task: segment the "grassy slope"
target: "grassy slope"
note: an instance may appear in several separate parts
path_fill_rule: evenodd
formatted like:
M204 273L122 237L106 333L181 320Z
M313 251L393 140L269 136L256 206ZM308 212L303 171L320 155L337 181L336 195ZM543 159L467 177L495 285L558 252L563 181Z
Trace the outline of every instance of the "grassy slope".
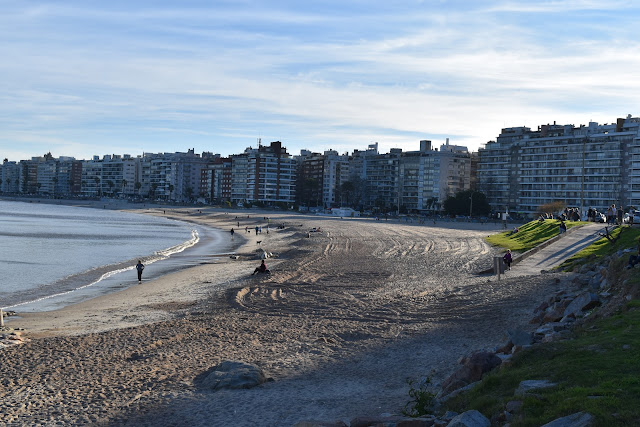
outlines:
M454 410L476 409L488 416L503 411L508 401L522 399L513 395L521 380L536 379L546 379L556 383L556 387L536 392L537 396L526 397L523 401L522 419L512 419L511 426L539 426L560 417L582 411L588 412L596 417L598 426L621 426L640 425L640 353L640 301L629 302L623 312L587 325L582 329L575 331L575 339L542 345L522 352L514 357L512 365L492 373L475 389L454 399L447 407Z
M559 231L559 221L549 219L542 222L537 221L532 221L519 227L519 232L514 234L510 235L511 231L504 232L492 235L486 238L487 242L493 245L502 247L513 251L522 253L533 248L547 240L558 235ZM585 224L585 222L565 222L568 229L575 226Z
M560 417L582 411L588 412L595 416L597 426L619 426L640 425L640 327L640 300L635 299L625 304L614 316L599 318L595 316L573 331L574 339L535 346L514 356L512 363L487 376L478 387L453 399L446 404L448 409L459 411L477 409L489 417L505 410L506 403L511 400L523 400L522 417L515 417L511 422L512 426L539 426ZM604 238L577 254L566 265L576 266L589 262L596 262L625 248L635 248L640 234L640 229L620 227L611 236L620 238L613 244ZM507 238L509 247L515 248L514 241L522 242L521 250L526 250L533 241L540 242L556 234L557 221L545 221L544 225L526 224L519 229L524 233L516 240L503 234L491 243L503 245ZM616 291L626 295L638 295L640 286L640 276L637 269L625 270L626 260L625 256L612 258L609 279L616 280ZM541 391L524 399L513 395L520 381L529 379L545 379L558 383L557 387Z

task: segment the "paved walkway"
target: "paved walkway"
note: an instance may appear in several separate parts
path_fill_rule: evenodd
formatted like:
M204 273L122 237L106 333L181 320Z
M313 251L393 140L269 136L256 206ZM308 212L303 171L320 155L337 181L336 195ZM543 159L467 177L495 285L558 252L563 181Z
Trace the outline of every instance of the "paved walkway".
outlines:
M578 227L553 243L533 254L528 256L512 266L512 270L504 272L506 276L511 277L518 276L535 275L539 274L542 270L550 270L559 265L564 261L602 237L598 233L604 231L605 224L591 223L583 226Z

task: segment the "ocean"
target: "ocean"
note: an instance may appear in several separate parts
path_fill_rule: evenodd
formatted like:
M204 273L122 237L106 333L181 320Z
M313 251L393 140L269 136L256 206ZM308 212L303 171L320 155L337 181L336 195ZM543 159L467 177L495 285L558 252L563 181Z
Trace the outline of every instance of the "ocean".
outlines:
M232 250L230 239L222 231L194 224L147 215L117 211L28 202L0 201L0 307L21 312L52 310L90 298L136 285L137 278L134 266L139 258L146 266L143 276L143 281L191 266L212 261L212 257Z

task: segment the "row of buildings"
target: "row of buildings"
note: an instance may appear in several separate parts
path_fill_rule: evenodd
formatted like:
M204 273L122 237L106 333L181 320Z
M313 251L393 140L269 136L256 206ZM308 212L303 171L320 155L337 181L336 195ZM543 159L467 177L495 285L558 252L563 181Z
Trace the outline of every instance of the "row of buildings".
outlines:
M85 197L113 196L118 197L148 197L161 200L188 201L196 199L210 203L221 203L227 201L232 203L293 204L323 208L336 207L344 204L361 208L385 211L399 209L414 211L438 208L438 203L449 195L470 188L471 157L466 148L445 144L439 150L432 148L431 141L420 141L420 151L404 152L400 149L392 149L390 153L379 153L377 143L371 145L365 150L356 150L350 155L330 150L323 153L315 153L305 150L293 157L279 141L247 148L243 153L224 157L209 152L147 153L134 157L130 155L109 155L81 161L70 157L55 158L50 154L16 162L5 160L0 168L1 176L0 188L3 193L16 193L46 195L56 197L70 196Z
M18 193L57 196L97 197L102 196L127 197L149 197L162 200L246 203L279 204L324 207L350 206L365 210L422 212L439 210L444 200L460 191L472 189L483 192L495 212L519 212L532 217L545 204L561 200L566 206L605 209L612 204L640 206L640 119L629 116L604 125L592 122L585 126L546 124L535 130L525 127L506 128L476 153L470 153L466 147L444 144L435 149L429 140L420 141L419 151L392 150L388 153L379 153L377 142L365 149L342 154L332 150L317 154L303 149L299 155L290 155L279 141L247 148L244 152L226 157L208 152L197 154L192 150L179 153L146 153L134 157L129 155L111 155L85 160L47 155L17 162L5 160L0 167L0 190L4 193Z

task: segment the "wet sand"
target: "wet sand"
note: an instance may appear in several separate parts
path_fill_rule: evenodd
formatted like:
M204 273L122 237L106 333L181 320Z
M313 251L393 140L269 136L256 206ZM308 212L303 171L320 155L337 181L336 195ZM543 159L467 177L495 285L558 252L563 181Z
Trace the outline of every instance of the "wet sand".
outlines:
M503 343L505 331L517 325L525 327L535 306L557 287L554 279L563 274L547 274L498 280L475 273L491 266L494 250L482 240L501 226L461 223L426 224L318 217L268 212L227 212L211 209L158 209L146 213L199 222L226 230L236 228L236 239L247 239L238 251L239 259L225 258L175 273L125 290L52 312L30 314L10 322L10 326L25 328L32 342L2 350L0 422L26 424L181 425L292 425L303 419L348 420L355 416L399 413L408 399L408 380L431 375L436 384L454 370L459 356ZM257 363L274 381L250 390L209 391L200 387L202 374L225 358ZM273 274L251 276L263 249L278 256L266 261ZM243 229L263 225L261 236ZM263 216L271 217L270 231L267 236ZM275 228L283 221L287 225L282 231ZM307 232L317 226L322 232Z

